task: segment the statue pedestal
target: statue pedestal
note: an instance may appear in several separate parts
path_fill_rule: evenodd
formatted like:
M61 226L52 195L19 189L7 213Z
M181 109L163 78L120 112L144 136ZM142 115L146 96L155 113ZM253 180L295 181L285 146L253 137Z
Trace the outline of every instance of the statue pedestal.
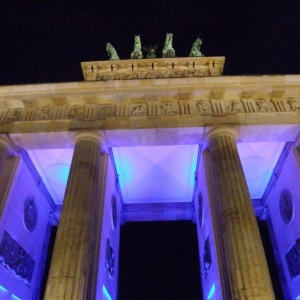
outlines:
M201 77L221 76L223 71L225 61L225 57L188 57L184 58L163 58L147 59L113 60L104 61L86 62L81 63L82 70L85 81L95 81L118 80L141 79L172 78Z

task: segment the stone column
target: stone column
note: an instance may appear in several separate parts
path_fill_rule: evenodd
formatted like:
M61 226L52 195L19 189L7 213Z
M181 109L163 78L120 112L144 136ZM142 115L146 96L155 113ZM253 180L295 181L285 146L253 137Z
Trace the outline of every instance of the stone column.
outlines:
M2 169L5 161L6 159L10 154L11 150L11 146L9 142L5 139L1 137L0 138L0 173Z
M8 193L9 193L11 185L15 176L16 170L20 159L16 155L16 153L13 147L10 143L6 138L0 136L0 219L1 219L4 209Z
M219 211L220 216L221 232L223 239L224 246L231 292L231 299L275 299L268 268L263 248L246 181L237 149L236 142L236 133L231 128L216 128L207 133L207 137L209 145L211 157L211 166L214 176L215 190L217 203L216 207Z
M95 299L95 294L97 277L98 257L97 253L101 222L98 220L102 218L101 206L99 202L100 185L104 190L103 183L104 181L103 172L106 176L106 164L101 163L102 158L100 138L97 134L81 132L75 136L75 147L61 215L56 238L47 284L45 295L44 299L72 299L76 300L87 299Z

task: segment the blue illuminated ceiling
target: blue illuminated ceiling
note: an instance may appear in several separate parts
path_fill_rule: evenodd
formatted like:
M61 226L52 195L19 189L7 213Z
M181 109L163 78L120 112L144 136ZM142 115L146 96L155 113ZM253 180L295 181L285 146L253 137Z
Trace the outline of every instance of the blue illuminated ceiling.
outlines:
M128 147L119 147L112 150L124 203L145 203L188 202L192 200L194 187L198 153L198 145L174 145L172 146Z
M55 203L58 205L62 204L63 200L68 177L72 158L73 154L73 149L42 149L40 150L29 150L27 151L31 159L43 181L48 191L51 195Z
M137 203L149 203L192 202L195 179L195 174L198 155L198 145L172 145L170 146L117 147L113 147L111 151L114 159L122 196L124 203L128 204ZM258 142L256 143L239 143L238 148L239 154L241 159L250 193L252 199L261 199L284 146L285 142L268 142L266 143ZM27 150L32 161L43 180L48 190L56 204L62 204L70 165L73 153L73 149L50 149L46 150Z

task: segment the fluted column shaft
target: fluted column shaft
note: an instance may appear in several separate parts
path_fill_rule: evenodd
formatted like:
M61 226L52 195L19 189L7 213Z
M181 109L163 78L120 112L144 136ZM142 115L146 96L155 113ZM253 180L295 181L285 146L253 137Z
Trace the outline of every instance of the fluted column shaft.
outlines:
M218 206L221 220L222 232L230 284L231 286L232 299L275 299L263 247L261 240L250 197L238 152L235 139L235 133L229 129L223 129L219 128L211 131L208 135L212 166L215 179Z
M17 157L12 145L8 141L5 137L0 137L0 219L1 219L5 207L7 196L10 190L11 185L13 181L19 160L19 158Z
M63 208L58 229L46 288L45 299L74 299L78 300L85 299L93 299L92 295L95 288L95 282L97 274L94 270L99 261L93 261L97 255L95 254L97 247L96 243L98 234L97 225L100 217L98 199L99 201L99 180L101 172L106 172L106 170L100 170L101 150L101 145L97 137L90 136L86 137L83 134L76 142L68 181L64 199Z
M0 173L2 169L5 161L8 156L9 156L10 152L10 148L11 148L8 142L4 139L0 137Z

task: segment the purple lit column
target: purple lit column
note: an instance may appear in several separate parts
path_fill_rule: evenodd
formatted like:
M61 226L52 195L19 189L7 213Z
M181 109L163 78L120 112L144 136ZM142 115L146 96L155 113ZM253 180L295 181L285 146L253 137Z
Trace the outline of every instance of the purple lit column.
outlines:
M265 256L247 185L236 145L236 134L232 128L213 128L207 135L211 159L211 166L214 177L215 191L216 194L214 198L217 202L215 206L219 211L220 223L220 231L223 241L227 266L227 270L231 292L231 299L275 299Z
M103 204L99 199L104 199L103 195L105 188L105 181L108 157L106 154L101 154L102 150L102 146L99 134L82 132L75 136L75 147L61 215L50 268L45 295L44 299L74 299L78 300L85 299L95 299L97 277L99 250L99 241L101 234L101 225L103 210Z

